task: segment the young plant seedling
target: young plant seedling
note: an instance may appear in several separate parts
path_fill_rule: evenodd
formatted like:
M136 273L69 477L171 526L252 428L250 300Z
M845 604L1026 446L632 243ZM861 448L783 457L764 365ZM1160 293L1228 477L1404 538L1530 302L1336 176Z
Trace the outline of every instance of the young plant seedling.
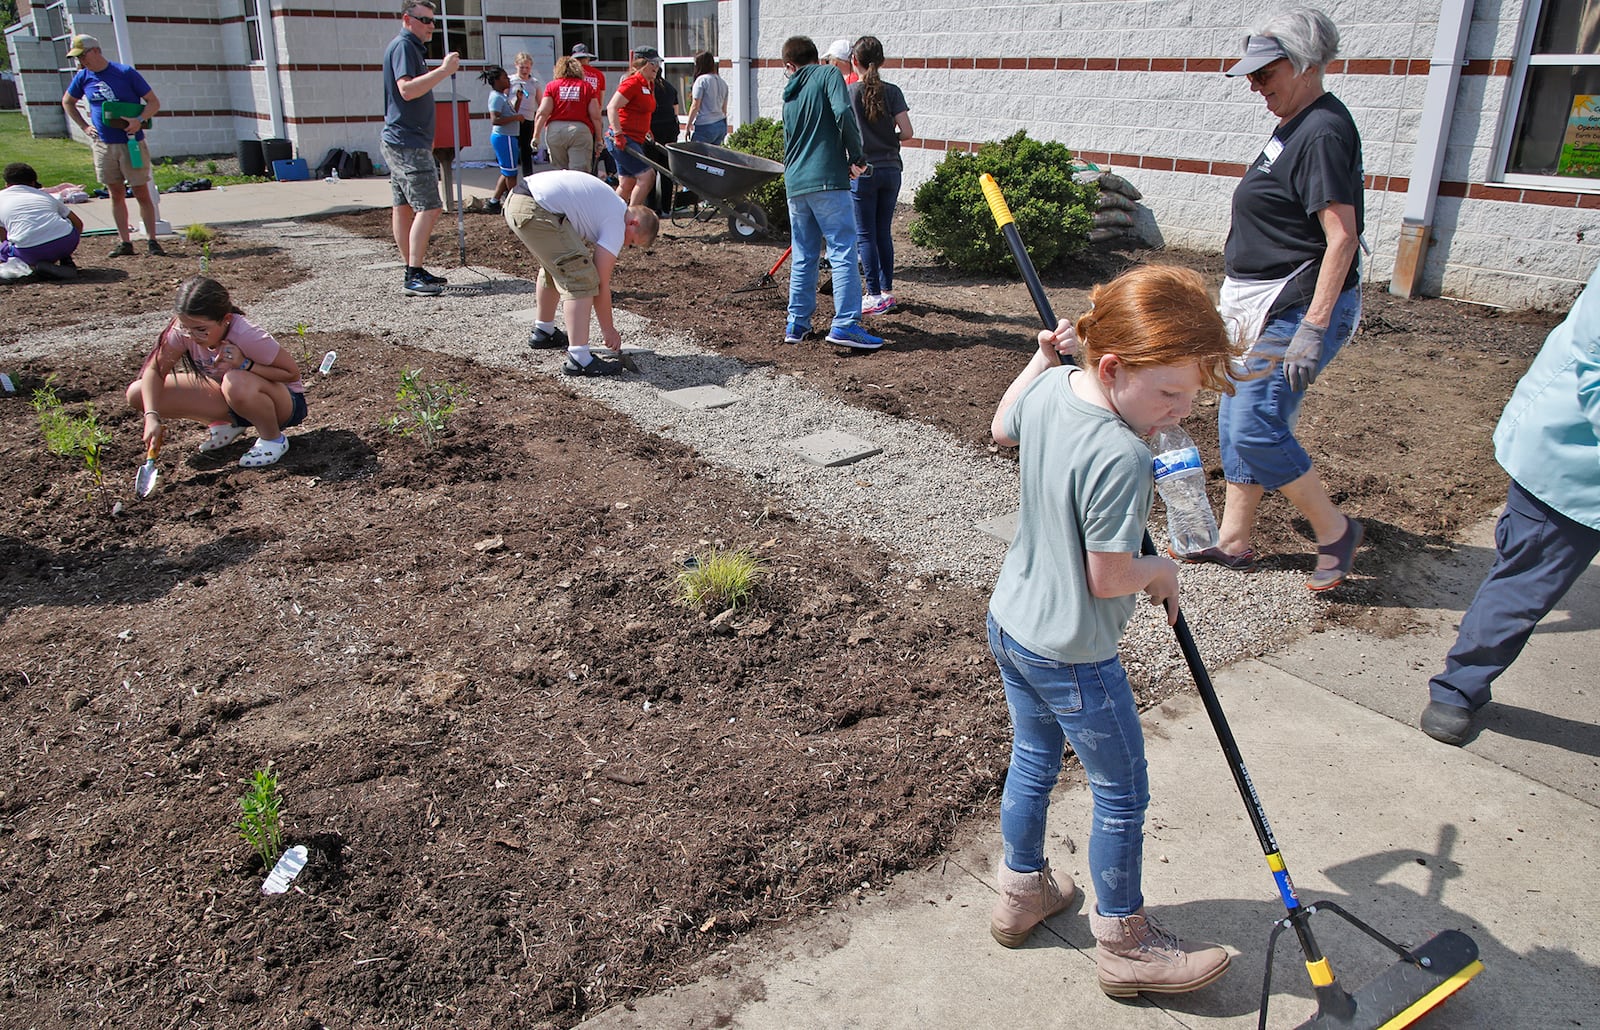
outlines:
M696 556L678 576L678 601L685 606L700 611L703 615L712 616L749 602L766 570L763 560L748 549L729 551L714 549L707 553Z
M55 393L50 381L35 391L30 402L38 417L41 433L51 454L80 458L93 478L92 489L103 485L102 451L111 438L109 432L100 424L92 403L86 404L83 415L75 417L69 414Z
M307 338L307 333L310 327L306 321L298 321L293 328L298 337L299 361L302 368L310 367L314 362Z
M192 223L185 228L183 236L188 242L202 244L212 241L215 237L214 231L202 223Z
M261 858L265 869L271 870L282 852L282 797L278 789L278 781L269 764L268 768L255 770L249 789L239 800L242 813L238 826L241 835Z
M416 433L422 440L426 450L434 450L438 444L438 438L447 427L447 420L456 409L461 398L466 397L469 392L466 386L458 383L426 384L421 381L422 369L404 369L396 396L400 404L400 411L388 420L385 427L389 432L409 436Z

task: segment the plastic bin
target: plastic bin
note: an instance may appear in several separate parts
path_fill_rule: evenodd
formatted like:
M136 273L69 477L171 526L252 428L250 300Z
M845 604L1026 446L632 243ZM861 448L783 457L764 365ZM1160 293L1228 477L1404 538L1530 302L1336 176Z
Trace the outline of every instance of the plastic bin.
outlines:
M278 161L291 159L293 155L292 143L287 139L269 138L260 141L266 166L271 167Z
M260 139L238 141L238 158L241 174L249 176L265 176L267 168Z
M309 168L304 158L296 158L289 160L279 160L272 162L274 177L280 182L309 180L310 176Z

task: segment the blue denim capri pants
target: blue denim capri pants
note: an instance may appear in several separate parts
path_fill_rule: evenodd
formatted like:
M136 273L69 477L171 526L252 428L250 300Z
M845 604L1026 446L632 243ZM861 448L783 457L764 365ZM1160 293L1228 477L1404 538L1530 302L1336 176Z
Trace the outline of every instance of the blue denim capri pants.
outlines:
M1245 364L1249 374L1267 373L1257 378L1237 383L1235 395L1221 397L1218 416L1219 450L1226 481L1235 484L1255 484L1276 491L1311 471L1312 461L1293 433L1307 392L1293 392L1282 372L1281 361L1291 339L1304 318L1307 308L1300 306L1285 311L1268 321ZM1355 330L1361 317L1360 283L1341 293L1333 309L1318 369L1323 372Z

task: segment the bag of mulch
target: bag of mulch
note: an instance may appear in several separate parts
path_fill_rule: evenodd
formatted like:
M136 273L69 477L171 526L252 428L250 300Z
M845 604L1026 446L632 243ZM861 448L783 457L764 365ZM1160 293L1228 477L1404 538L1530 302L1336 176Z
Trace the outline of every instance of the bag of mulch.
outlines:
M1136 202L1142 199L1142 193L1124 178L1111 172L1104 172L1098 176L1098 182L1102 190L1123 195L1132 201Z
M1134 224L1134 218L1132 212L1116 209L1104 209L1096 212L1093 218L1093 224L1095 228L1132 228Z
M1137 210L1137 203L1122 193L1102 190L1097 197L1097 208L1100 210L1117 209L1131 211Z

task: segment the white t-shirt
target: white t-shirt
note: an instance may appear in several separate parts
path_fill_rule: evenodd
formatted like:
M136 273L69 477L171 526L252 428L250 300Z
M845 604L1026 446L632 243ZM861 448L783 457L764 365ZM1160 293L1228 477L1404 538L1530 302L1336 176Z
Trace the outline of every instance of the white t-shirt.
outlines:
M625 244L627 205L603 180L584 172L569 170L558 170L527 176L525 182L535 202L546 211L565 216L582 239L619 256Z
M0 189L0 225L5 228L8 238L16 247L38 247L66 236L73 230L66 206L58 197L33 187L19 184Z
M542 86L539 79L535 76L524 79L514 74L509 76L510 82L508 94L513 104L513 113L523 114L527 120L527 124L531 126L542 96ZM518 103L520 90L521 104Z
M726 104L729 92L729 88L725 80L714 74L705 74L696 78L691 88L691 99L699 101L700 105L696 112L695 125L711 124L726 119Z

